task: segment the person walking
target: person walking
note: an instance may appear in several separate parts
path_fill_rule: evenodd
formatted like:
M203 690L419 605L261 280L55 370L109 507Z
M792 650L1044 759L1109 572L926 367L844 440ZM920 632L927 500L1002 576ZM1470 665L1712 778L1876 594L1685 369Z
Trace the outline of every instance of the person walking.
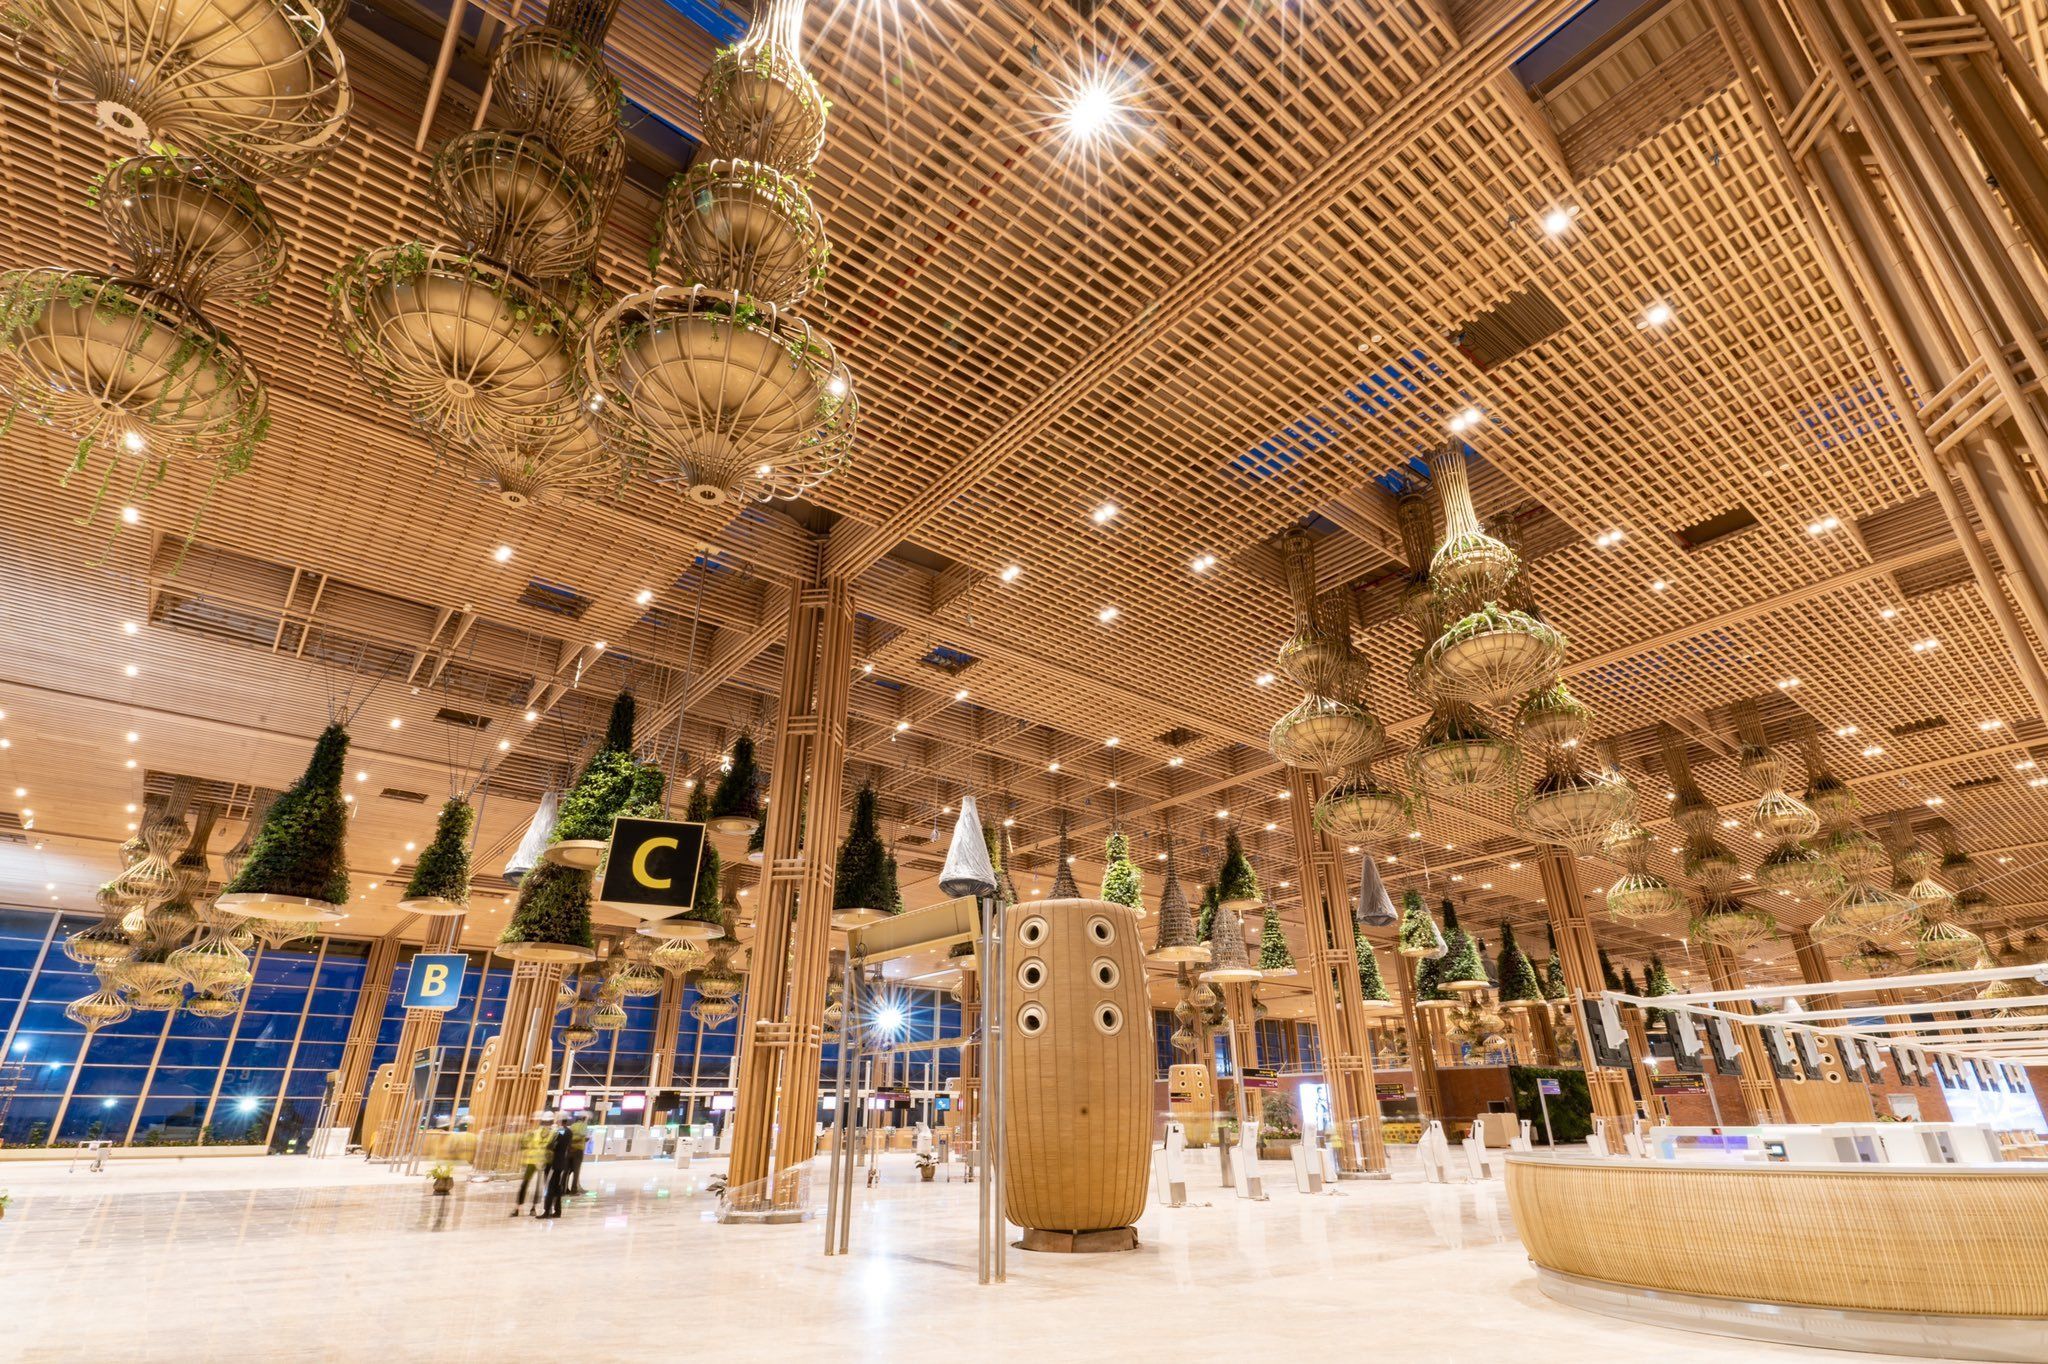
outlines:
M537 1115L534 1123L522 1137L521 1148L522 1175L511 1216L518 1217L523 1207L527 1207L531 1216L538 1216L545 1185L548 1150L552 1135L553 1113L544 1112ZM532 1202L528 1203L529 1186L532 1190Z
M559 1218L561 1214L561 1202L570 1172L570 1151L573 1143L566 1117L558 1115L550 1133L544 1211L539 1215L544 1219Z
M570 1124L572 1143L569 1187L567 1191L569 1196L582 1196L581 1175L589 1133L588 1113L578 1113Z

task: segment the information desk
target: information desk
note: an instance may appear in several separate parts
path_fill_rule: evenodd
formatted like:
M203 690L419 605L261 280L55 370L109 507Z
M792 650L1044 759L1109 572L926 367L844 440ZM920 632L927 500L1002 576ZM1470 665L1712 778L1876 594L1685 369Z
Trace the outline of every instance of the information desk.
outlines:
M1931 1166L1698 1162L1518 1154L1508 1156L1506 1186L1514 1222L1547 1294L1570 1304L1637 1320L1721 1334L1913 1355L2003 1360L2048 1361L2048 1169L2023 1165Z

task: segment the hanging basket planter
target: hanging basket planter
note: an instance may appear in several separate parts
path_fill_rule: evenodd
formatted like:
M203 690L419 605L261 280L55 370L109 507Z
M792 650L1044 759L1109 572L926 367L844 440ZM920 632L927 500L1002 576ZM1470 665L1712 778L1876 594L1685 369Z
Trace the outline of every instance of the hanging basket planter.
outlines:
M801 320L731 292L662 286L620 301L599 318L584 350L590 388L644 439L654 477L679 481L692 501L713 506L801 495L845 466L854 438L859 408L849 377L827 341Z
M89 994L68 1004L64 1010L65 1018L86 1030L89 1035L103 1027L112 1026L127 1020L133 1014L134 1006L111 984L103 977L96 990Z
M231 994L203 992L192 995L184 1004L185 1011L195 1016L210 1019L230 1018L242 1008L242 1000Z
M1767 853L1754 874L1758 887L1771 890L1787 890L1797 894L1815 894L1826 893L1840 886L1840 878L1834 867L1806 842L1795 839L1779 843Z
M1906 969L1907 961L1900 953L1875 942L1863 939L1842 957L1842 964L1866 977L1880 977L1900 974Z
M1682 869L1687 877L1697 882L1709 894L1724 893L1739 880L1741 873L1740 861L1731 850L1710 836L1689 841L1683 854Z
M1896 892L1873 882L1851 882L1839 897L1815 923L1811 930L1816 937L1855 935L1881 940L1902 932L1912 921L1917 911L1912 902Z
M607 440L594 416L571 420L541 440L512 446L444 446L440 453L445 461L509 509L554 503L571 496L596 501L616 495L625 485L633 464L631 439Z
M660 224L661 263L685 285L697 285L790 306L806 295L824 276L830 251L822 223L800 181L759 162L723 159L696 164L672 180L663 203Z
M1335 771L1363 764L1378 753L1386 738L1378 719L1360 704L1312 694L1275 722L1269 737L1272 753L1283 763L1312 770Z
M1511 697L1545 686L1554 678L1565 648L1563 637L1536 617L1489 602L1450 625L1430 646L1423 662L1436 695L1481 704Z
M404 410L424 435L442 447L544 447L567 427L585 418L573 356L573 325L548 296L491 261L413 242L366 252L345 264L330 282L334 330L345 353L371 388Z
M1886 872L1888 859L1883 846L1872 836L1859 826L1852 824L1831 834L1820 850L1847 882L1859 882L1872 880Z
M585 158L596 151L617 132L621 86L604 61L600 48L561 28L533 24L516 29L500 43L492 64L491 87L510 124L540 135L566 158Z
M1504 585L1520 569L1519 559L1507 544L1479 529L1454 529L1454 514L1447 510L1446 539L1434 550L1429 567L1429 579L1440 596L1497 599ZM1466 500L1465 515L1470 515L1461 450L1456 457L1459 467L1456 485ZM1447 480L1446 503L1454 495Z
M1518 803L1515 814L1515 826L1537 839L1583 854L1597 848L1616 823L1628 817L1633 799L1629 787L1602 774L1570 771L1546 773Z
M214 295L239 300L262 300L283 268L286 247L281 229L252 186L231 176L213 172L192 157L148 152L114 162L93 192L114 241L131 260L133 277L148 288L171 294L196 309Z
M1688 903L1684 892L1648 870L1628 870L1606 890L1605 901L1609 913L1618 920L1632 921L1658 917L1683 911Z
M430 190L440 214L472 252L503 264L516 274L534 279L564 276L583 266L594 253L606 207L595 187L537 134L486 129L460 135L444 143L434 162Z
M1562 682L1533 692L1525 698L1517 709L1515 718L1517 741L1525 748L1545 749L1562 747L1582 739L1592 719L1592 710L1574 697Z
M1692 941L1716 944L1730 951L1741 951L1775 937L1779 931L1775 920L1769 913L1732 899L1718 897L1707 901L1703 908L1694 914L1688 926L1688 936Z
M752 38L719 50L714 56L698 92L705 144L714 157L756 161L790 174L802 174L815 163L824 146L828 109L824 96L794 50L784 44Z
M1316 828L1332 837L1357 841L1389 838L1405 829L1410 818L1410 802L1405 796L1381 786L1367 773L1336 784L1325 791L1314 806L1312 818Z
M306 171L325 158L344 136L352 103L343 54L322 10L288 0L189 0L185 3L144 6L89 0L35 0L29 23L58 66L60 81L83 87L92 101L98 126L112 139L136 147L176 147L248 180L265 180Z
M80 464L95 445L130 459L194 458L210 461L228 475L244 470L269 427L266 392L233 342L171 296L82 272L40 268L0 273L0 386L36 419L75 439Z
M1934 970L1957 969L1973 965L1984 956L1984 943L1978 935L1945 918L1922 915L1913 930L1910 939L1916 964Z
M1494 732L1477 711L1468 706L1452 705L1434 710L1408 760L1415 779L1430 789L1446 791L1472 787L1499 788L1511 777L1517 752L1512 743Z
M1780 789L1773 788L1766 791L1752 814L1752 826L1767 838L1782 839L1805 839L1816 833L1820 826L1819 818L1811 807Z

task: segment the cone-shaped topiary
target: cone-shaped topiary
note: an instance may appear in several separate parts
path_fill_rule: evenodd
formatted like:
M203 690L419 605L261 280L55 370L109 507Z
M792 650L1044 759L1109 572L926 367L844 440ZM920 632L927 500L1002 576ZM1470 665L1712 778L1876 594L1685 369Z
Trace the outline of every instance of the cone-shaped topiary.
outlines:
M500 942L502 946L515 949L506 955L521 955L516 949L525 946L547 949L564 949L553 959L568 959L576 955L590 956L594 945L590 913L590 871L544 862L522 879L517 900Z
M683 817L686 822L703 823L708 818L710 806L710 792L705 785L699 783L691 787L691 794L687 803Z
M1107 860L1099 898L1107 902L1124 905L1136 909L1142 909L1142 875L1131 857L1129 841L1123 833L1119 832L1111 835L1106 844Z
M552 841L603 841L610 837L613 820L632 800L640 769L631 754L635 702L631 693L621 693L613 703L604 741L562 798Z
M1545 996L1536 968L1517 943L1511 923L1500 923L1501 945L1498 961L1498 983L1502 1003L1541 1003Z
M1445 938L1448 950L1440 965L1438 979L1445 986L1460 984L1489 984L1474 938L1457 923L1454 906L1448 898L1441 905Z
M898 863L893 850L886 850L884 864L887 901L882 907L890 915L902 914L905 907L900 888Z
M884 912L892 910L893 898L888 882L888 862L886 850L879 835L876 794L872 787L864 785L858 794L852 820L839 851L835 876L833 906L835 912L863 909Z
M1645 997L1655 997L1676 993L1675 988L1660 958L1654 952L1650 957L1640 993ZM1672 1012L1667 1010L1650 1010L1649 1014L1650 1022L1670 1032L1672 1025Z
M1196 921L1196 931L1198 942L1211 942L1218 901L1217 888L1213 882L1204 886L1202 897L1197 908Z
M1262 899L1259 883L1236 830L1232 829L1227 834L1224 858L1218 872L1217 885L1219 903L1226 904L1242 912Z
M760 796L761 775L756 764L753 739L743 730L735 739L730 753L730 764L723 774L712 798L710 815L713 821L760 821L762 810Z
M1622 993L1633 995L1640 995L1640 990L1629 968L1623 968L1620 974L1620 989Z
M1377 960L1376 952L1363 932L1354 930L1354 944L1362 996L1367 1003L1391 1003L1390 997Z
M468 802L458 797L448 800L441 809L433 839L417 860L414 872L401 899L405 901L439 901L458 906L466 905L468 899L471 837L475 821L475 812Z
M1429 914L1419 891L1411 889L1404 893L1404 912L1397 938L1397 949L1403 957L1437 960L1447 955L1448 947L1445 937Z
M296 897L344 905L350 897L346 857L347 808L341 789L349 742L345 728L332 723L320 734L307 767L298 781L271 804L239 873L221 893L231 895Z
M1619 991L1623 986L1606 948L1597 948L1597 958L1602 978L1603 988L1610 991Z
M725 920L720 898L720 887L723 867L721 856L707 838L702 845L697 881L691 907L680 917L691 921L722 925Z
M1258 966L1261 971L1272 972L1294 970L1294 961L1281 925L1277 907L1269 905L1265 911L1261 937L1261 949Z
M1415 968L1415 997L1418 1004L1449 1001L1454 997L1442 989L1442 968L1445 958L1424 957L1417 960Z
M1546 1000L1554 1001L1566 999L1570 993L1560 958L1554 952L1546 961L1542 978L1544 996Z
M998 841L991 845L993 861L997 876L999 900L1006 905L1016 904L1019 899L1012 871L1014 852L1011 839L1010 826L1007 822L999 832Z
M1049 894L1052 899L1080 899L1080 892L1071 870L1070 828L1068 815L1062 812L1056 856L1055 876Z
M636 766L625 803L617 812L618 816L648 819L661 819L667 812L666 793L666 774L656 765L643 763Z

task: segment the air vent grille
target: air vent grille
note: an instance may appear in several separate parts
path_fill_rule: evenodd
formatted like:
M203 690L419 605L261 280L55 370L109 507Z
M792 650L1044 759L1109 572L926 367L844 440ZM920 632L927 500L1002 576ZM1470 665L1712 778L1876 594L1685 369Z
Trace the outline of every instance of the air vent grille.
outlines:
M537 579L529 582L518 598L519 604L573 621L580 618L591 608L592 600L570 587Z
M411 804L426 804L429 798L425 793L395 788L384 788L379 792L380 798Z
M1695 552L1720 544L1759 526L1759 521L1746 507L1735 507L1688 526L1674 530L1673 534L1683 548L1690 552Z
M1483 371L1490 370L1518 356L1565 328L1568 319L1547 296L1531 287L1512 294L1459 327L1453 337L1454 344Z
M442 706L435 714L435 720L442 723L475 730L486 729L492 722L490 717Z

